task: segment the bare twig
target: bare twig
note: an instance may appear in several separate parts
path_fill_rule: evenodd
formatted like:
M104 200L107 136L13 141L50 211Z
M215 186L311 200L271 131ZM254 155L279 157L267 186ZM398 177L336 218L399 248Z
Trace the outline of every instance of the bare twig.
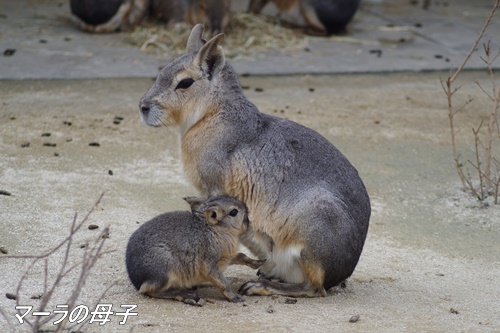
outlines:
M490 13L485 22L485 23L476 40L469 52L464 60L452 76L446 81L450 83L450 85L456 80L458 76L462 71L472 54L476 49L486 30L495 14L496 10L499 6L500 2L500 0L496 0L494 5Z
M491 186L491 181L489 180L491 172L491 168L492 148L493 138L496 127L498 120L498 110L500 102L500 86L497 90L489 119L487 131L487 136L485 150L485 164L484 168L487 181L485 185L488 191Z
M81 226L87 222L91 214L99 204L103 197L105 193L102 193L92 208L82 220L75 226L77 218L77 213L75 213L72 224L70 235L69 235L55 247L48 250L44 253L40 255L8 255L0 257L1 258L31 259L41 259L49 256L56 251L66 244L74 235L81 227Z
M34 259L29 266L21 278L16 289L16 305L20 305L20 291L26 280L30 272L37 263L42 260L44 264L43 283L43 296L39 305L37 311L45 311L47 305L52 298L55 291L60 285L63 279L72 271L76 268L80 268L80 272L71 292L66 301L69 309L73 308L93 267L102 256L113 251L103 251L104 244L106 239L105 235L109 235L109 226L104 229L95 240L93 245L90 249L86 249L84 253L81 261L68 267L70 256L75 234L88 219L100 202L104 194L102 194L92 208L82 220L77 223L77 215L75 215L70 228L69 235L61 242L52 248L37 256L26 255L18 256L3 256L0 258ZM49 285L49 257L65 245L66 246L61 265L53 282ZM24 321L31 327L34 332L38 332L42 326L54 320L57 314L53 314L42 319L39 315L33 322L25 317ZM68 321L64 320L57 326L57 332L63 331ZM100 301L104 295L111 287L111 284L105 291L98 300ZM1 312L5 317L5 312ZM20 310L17 313L21 315Z
M481 164L479 154L479 147L480 141L479 136L479 132L483 124L483 120L482 119L476 131L474 128L472 130L474 134L475 148L475 155L476 159L477 167L475 166L478 171L479 181L480 181L479 188L480 196L480 200L484 200L485 196L484 194L483 177L483 173L481 170ZM469 161L472 165L474 165L473 163Z
M477 197L477 192L474 187L469 172L467 177L465 176L462 163L460 161L456 141L455 116L468 102L458 109L454 109L452 98L459 88L454 88L454 83L475 51L496 12L500 4L500 0L496 0L479 34L470 50L461 64L445 81L441 80L441 85L447 97L447 103L452 149L455 168L462 184L464 191L470 190ZM481 198L484 198L484 189L489 190L491 186L491 157L493 137L495 126L500 138L500 127L498 123L498 111L499 99L498 90L494 82L493 69L492 63L499 56L491 57L491 44L489 40L489 42L482 44L487 58L480 58L487 64L489 76L493 84L493 95L488 94L480 84L476 82L481 90L495 102L492 111L488 124L488 131L485 148L485 158L484 173L481 168L479 153L480 143L479 133L480 125L477 131L473 129L475 139L476 157L477 166L471 162L474 167L477 167L480 180L480 188ZM483 174L486 182L483 185Z

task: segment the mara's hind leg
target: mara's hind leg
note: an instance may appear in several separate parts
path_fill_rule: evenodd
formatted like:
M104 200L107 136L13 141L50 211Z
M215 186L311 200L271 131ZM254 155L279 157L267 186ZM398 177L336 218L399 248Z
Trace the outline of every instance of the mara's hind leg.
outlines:
M198 306L202 306L205 302L198 296L196 287L191 289L169 289L157 292L150 291L145 294L151 297L163 299L171 299L183 302L190 305Z
M326 291L323 285L324 275L324 271L318 267L314 266L304 266L304 272L306 281L302 283L287 283L263 279L256 281L249 281L241 286L238 292L243 295L259 295L263 296L270 295L280 295L296 297L318 297L327 296Z
M235 294L232 289L230 284L225 277L222 272L215 268L214 268L207 277L209 281L217 287L226 298L229 301L235 303L240 302L244 302L244 299Z
M250 267L254 269L258 268L264 264L266 260L257 260L250 258L243 253L238 253L231 261L230 265L245 265Z

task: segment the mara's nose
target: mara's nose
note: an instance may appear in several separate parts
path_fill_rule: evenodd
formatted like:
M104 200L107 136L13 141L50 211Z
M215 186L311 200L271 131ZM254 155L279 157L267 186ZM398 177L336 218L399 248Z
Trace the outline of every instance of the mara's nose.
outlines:
M139 106L140 110L141 113L145 115L147 115L149 113L150 109L150 107L148 103L142 102L141 102Z

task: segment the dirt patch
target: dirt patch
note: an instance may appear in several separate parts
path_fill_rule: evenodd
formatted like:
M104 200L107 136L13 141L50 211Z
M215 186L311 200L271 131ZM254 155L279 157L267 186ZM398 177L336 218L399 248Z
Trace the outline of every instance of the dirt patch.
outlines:
M152 82L148 79L49 81L0 81L1 102L0 125L0 189L11 195L0 195L0 247L12 255L39 253L64 238L76 210L82 215L90 208L101 192L106 191L104 199L87 224L99 227L91 230L87 226L78 233L72 259L77 262L85 249L79 247L94 237L108 224L112 228L106 246L116 250L100 260L84 289L80 303L90 306L110 282L118 281L101 303L112 303L116 312L122 304L136 304L138 316L129 318L125 327L138 332L221 330L234 332L375 331L393 332L410 331L496 331L500 325L498 305L500 266L500 206L483 206L461 192L459 181L452 168L444 95L439 84L440 73L420 74L286 77L280 78L241 78L247 95L262 111L293 120L317 130L335 144L356 166L365 182L372 200L373 212L369 234L359 265L345 288L333 288L325 298L299 299L293 303L285 297L246 297L246 304L230 304L212 287L203 288L200 295L213 301L200 308L169 301L155 300L138 295L127 278L124 262L124 252L128 238L139 224L163 212L188 208L181 197L196 193L183 176L178 151L179 142L175 131L148 128L140 123L136 104ZM24 261L2 259L2 293L13 293L26 265ZM463 78L464 100L471 96L478 98L466 111L489 112L482 93L472 82L485 76L468 72ZM29 298L43 291L43 268L36 267L21 293L21 304L37 306L40 300ZM247 267L230 267L227 274L235 289L256 275ZM15 301L1 296L0 305L19 331L28 331L27 326L19 325L14 316ZM106 326L91 325L89 331L121 332L120 317L114 315ZM71 289L71 281L65 281L47 309L53 310ZM464 132L476 124L476 118L464 113L460 124ZM465 155L471 153L471 136L463 135L459 144ZM53 277L63 253L56 253L48 275ZM0 316L0 325L5 328L5 319Z

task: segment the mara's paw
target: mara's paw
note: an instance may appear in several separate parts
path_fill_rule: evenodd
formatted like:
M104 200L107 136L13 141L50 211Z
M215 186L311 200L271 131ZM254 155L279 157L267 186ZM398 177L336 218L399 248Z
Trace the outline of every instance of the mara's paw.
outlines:
M245 302L245 299L241 297L237 296L234 296L231 300L230 298L230 302L236 303Z
M272 292L268 290L264 284L265 279L264 281L250 281L244 284L239 288L238 293L242 295L248 295L246 296L255 295L261 295L263 296L272 294Z
M260 268L260 267L266 263L266 259L261 259L263 260L252 260L252 264L250 266L251 268L256 269Z
M258 276L259 280L271 280L272 278L268 276L260 269L259 269L256 274Z

